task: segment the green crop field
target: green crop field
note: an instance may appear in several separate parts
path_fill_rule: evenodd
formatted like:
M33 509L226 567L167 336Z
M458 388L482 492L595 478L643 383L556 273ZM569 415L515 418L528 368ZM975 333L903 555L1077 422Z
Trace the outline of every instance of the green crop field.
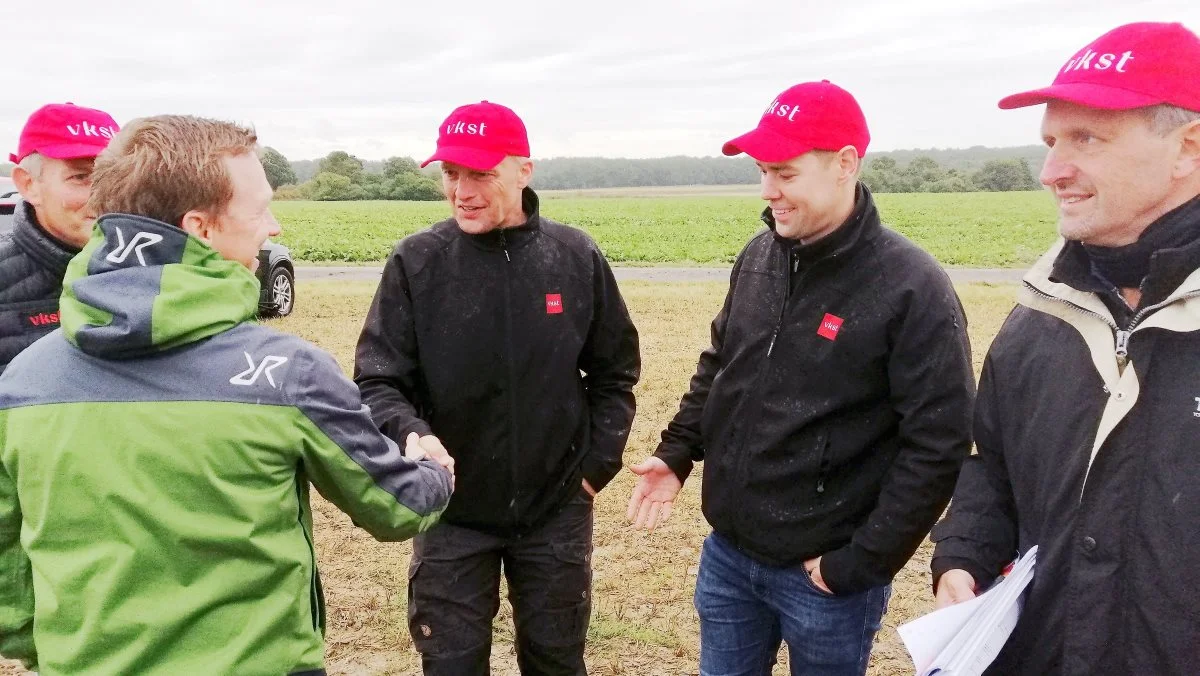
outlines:
M571 195L546 195L542 202L542 215L580 227L592 235L612 262L646 265L663 264L730 264L747 239L762 226L758 218L764 203L752 195L588 196ZM1007 193L891 194L876 196L884 222L911 238L946 265L981 267L1019 267L1028 265L1053 242L1055 234L1055 208L1049 196L1041 192ZM450 208L443 203L397 202L289 202L275 202L272 209L284 228L278 240L290 247L296 260L312 262L370 262L383 260L399 239L446 217Z

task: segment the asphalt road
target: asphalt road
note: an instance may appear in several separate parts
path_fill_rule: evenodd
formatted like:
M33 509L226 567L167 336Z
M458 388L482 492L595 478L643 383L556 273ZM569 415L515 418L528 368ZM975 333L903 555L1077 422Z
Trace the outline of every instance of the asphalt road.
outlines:
M614 266L613 270L617 280L630 280L672 282L728 281L731 268L721 267L648 267ZM378 280L382 272L382 266L297 266L297 280L307 281L336 280ZM1025 273L1024 269L946 268L951 278L954 282L1019 282Z

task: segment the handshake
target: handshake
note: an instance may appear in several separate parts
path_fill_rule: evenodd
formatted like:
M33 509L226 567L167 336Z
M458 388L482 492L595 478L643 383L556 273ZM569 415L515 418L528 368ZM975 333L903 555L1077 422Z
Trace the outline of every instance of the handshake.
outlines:
M433 435L421 436L414 432L407 436L404 452L406 457L414 461L418 461L427 457L435 461L451 473L452 481L451 485L453 488L454 466L455 462L438 438Z

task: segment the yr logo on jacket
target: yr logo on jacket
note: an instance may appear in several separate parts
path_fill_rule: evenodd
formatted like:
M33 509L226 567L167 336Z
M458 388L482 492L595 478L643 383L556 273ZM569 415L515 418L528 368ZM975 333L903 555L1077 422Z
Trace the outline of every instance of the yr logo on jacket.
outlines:
M832 341L836 340L840 331L844 319L826 312L817 331L817 335Z
M561 294L546 294L545 298L547 314L562 314L564 309Z

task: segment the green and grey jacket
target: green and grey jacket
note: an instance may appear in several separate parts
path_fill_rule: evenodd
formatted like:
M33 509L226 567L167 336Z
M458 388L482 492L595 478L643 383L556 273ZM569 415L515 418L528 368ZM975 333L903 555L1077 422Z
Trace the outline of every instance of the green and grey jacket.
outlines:
M967 570L986 587L1017 554L1038 545L1036 575L1027 593L1019 624L987 674L1195 674L1200 663L1200 608L1193 590L1200 559L1200 295L1200 198L1163 218L1188 219L1197 236L1188 246L1157 251L1142 287L1141 305L1125 322L1118 319L1103 294L1084 290L1093 286L1078 243L1060 243L1028 273L1014 309L991 346L982 370L974 427L978 454L970 457L962 470L947 518L933 530L935 578L954 567Z
M397 446L378 432L356 389L327 354L298 338L250 323L260 292L254 274L176 228L140 216L110 215L100 219L91 242L68 266L60 308L62 327L23 351L0 377L0 655L20 659L43 674L254 674L323 673L324 608L313 548L309 483L380 540L403 540L432 526L451 497L451 477L433 461L409 461Z

